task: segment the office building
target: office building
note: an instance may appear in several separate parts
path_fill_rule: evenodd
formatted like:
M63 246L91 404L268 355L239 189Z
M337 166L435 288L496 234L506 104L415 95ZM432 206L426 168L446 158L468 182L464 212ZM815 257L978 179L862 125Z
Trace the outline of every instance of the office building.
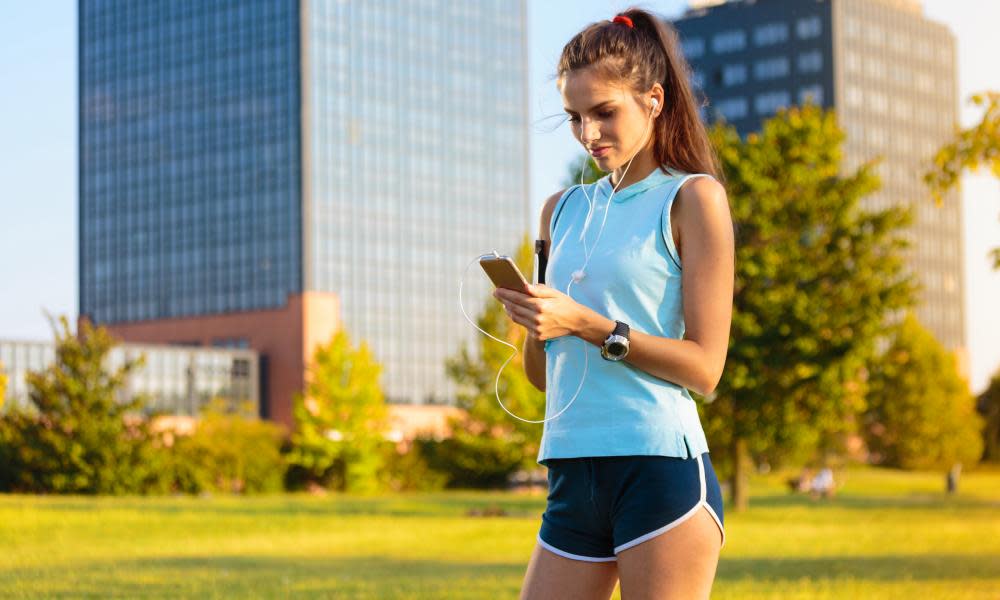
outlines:
M326 0L221 2L221 1L79 1L79 312L129 342L246 347L260 353L261 414L290 426L292 397L303 389L312 351L343 326L356 344L365 341L383 366L382 383L390 402L447 402L455 392L444 371L445 359L478 335L461 316L457 300L459 276L470 259L494 248L512 253L529 227L525 1L437 2L349 2ZM466 289L469 311L477 312L488 298L488 283L476 272Z
M918 0L738 0L723 3L703 2L674 23L693 72L692 77L710 102L704 114L708 120L723 118L743 134L754 131L780 108L811 100L836 112L840 126L845 130L844 166L849 172L874 157L883 157L878 169L883 189L864 200L863 207L874 210L892 205L913 206L914 222L907 234L912 243L907 263L922 287L917 308L918 317L948 349L957 351L965 368L962 205L958 193L950 193L942 207L935 205L921 178L937 149L952 137L958 118L955 38L947 28L926 18Z
M120 392L123 402L141 394L147 398L144 408L146 413L159 412L172 415L196 416L211 402L221 402L222 408L231 412L257 414L259 410L258 357L256 352L246 349L238 349L120 344L109 351L105 366L112 372L126 362L143 358L144 364L129 374ZM51 342L0 340L0 372L6 374L8 381L1 408L5 411L15 407L31 407L26 373L45 371L55 360L55 345Z

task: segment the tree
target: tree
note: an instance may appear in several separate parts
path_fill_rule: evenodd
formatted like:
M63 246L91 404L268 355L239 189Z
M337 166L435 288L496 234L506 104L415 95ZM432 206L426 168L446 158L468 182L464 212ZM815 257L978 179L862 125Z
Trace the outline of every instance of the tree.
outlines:
M870 382L869 407L865 417L869 449L878 455L883 464L909 469L947 468L957 462L966 465L975 464L982 455L983 443L981 436L983 421L975 412L975 401L966 383L959 374L956 357L946 351L936 339L910 313L896 329L892 345L883 357L874 362Z
M7 376L4 370L4 366L2 361L0 361L0 408L1 410L4 404L6 390L7 380Z
M147 399L139 394L119 402L127 377L144 363L144 358L128 361L112 371L106 367L107 356L116 343L105 328L93 326L84 319L77 337L71 332L65 316L59 318L61 331L55 329L55 361L41 372L28 372L29 406L25 409L10 410L5 417L0 442L6 449L0 469L0 488L16 491L97 494L113 494L143 492L156 484L161 475L153 458L155 437L141 413Z
M904 267L903 253L907 244L900 230L912 220L908 210L896 207L878 211L862 210L858 202L880 186L870 162L853 173L842 174L842 134L832 112L809 105L780 111L763 125L762 131L741 140L734 128L718 123L710 133L723 166L732 213L737 230L733 321L726 370L712 398L705 399L704 420L711 446L728 449L718 460L729 476L734 507L739 511L749 504L745 470L750 457L778 465L784 460L801 459L813 451L833 448L856 427L856 416L864 410L865 369L889 315L914 303L914 284Z
M984 165L988 165L994 176L1000 178L1000 93L988 91L971 96L970 101L973 105L986 107L981 121L973 127L958 131L953 141L939 149L933 160L934 167L924 175L924 179L936 201L940 204L945 193L956 185L963 171L968 169L974 172ZM992 250L994 269L1000 269L1000 247Z
M986 423L983 432L984 451L983 460L1000 461L1000 371L994 374L988 387L977 400L977 410Z
M341 328L327 344L316 349L313 362L308 368L306 393L296 395L293 408L296 427L291 437L292 448L289 455L289 463L304 471L308 478L327 487L350 492L377 492L379 471L382 466L380 445L388 428L388 412L379 380L381 368L364 342L356 350L351 344L348 334Z
M582 183L587 184L594 183L606 175L606 173L600 170L595 161L588 155L584 154L582 159L573 160L570 164L568 173L563 182L563 186L567 188L581 183L581 169L583 172Z
M457 405L467 411L463 417L449 419L453 436L441 443L438 454L431 458L432 466L451 474L450 485L487 486L503 486L509 475L520 468L535 468L543 424L524 422L509 415L498 403L496 388L497 373L514 351L479 333L479 355L475 355L465 346L447 362L447 373L459 388ZM480 328L516 347L519 353L504 367L499 384L499 397L509 411L525 419L536 420L544 419L545 395L529 382L523 368L522 347L527 330L509 319L500 302L490 296L476 321ZM526 236L513 258L526 277L533 269L533 247Z

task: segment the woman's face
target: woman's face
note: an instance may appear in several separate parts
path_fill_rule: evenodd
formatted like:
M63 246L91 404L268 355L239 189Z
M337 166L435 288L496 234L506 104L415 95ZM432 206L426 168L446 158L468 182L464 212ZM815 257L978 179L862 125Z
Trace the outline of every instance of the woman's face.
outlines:
M651 100L655 96L663 106L662 88L656 84L651 92L643 95L645 106L640 105L633 91L622 85L609 84L593 69L587 68L568 72L561 81L561 91L573 134L589 153L601 170L608 172L620 168L649 143L652 135L652 123L650 118Z

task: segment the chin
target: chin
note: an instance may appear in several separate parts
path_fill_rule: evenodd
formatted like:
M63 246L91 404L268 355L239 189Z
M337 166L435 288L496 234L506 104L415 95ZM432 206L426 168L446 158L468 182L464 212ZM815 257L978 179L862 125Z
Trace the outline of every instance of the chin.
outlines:
M608 157L601 157L599 158L593 158L595 163L602 171L606 172L610 172L618 167L620 165L616 165L613 160Z

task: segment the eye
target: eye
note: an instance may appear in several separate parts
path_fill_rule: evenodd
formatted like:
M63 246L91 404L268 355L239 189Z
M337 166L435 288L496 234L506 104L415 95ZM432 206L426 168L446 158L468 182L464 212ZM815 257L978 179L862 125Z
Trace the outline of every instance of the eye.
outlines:
M580 118L576 115L568 115L568 121L571 122L576 123L574 122L579 122Z
M614 110L605 110L607 111L602 111L598 113L598 117L605 119L611 118L614 114Z

